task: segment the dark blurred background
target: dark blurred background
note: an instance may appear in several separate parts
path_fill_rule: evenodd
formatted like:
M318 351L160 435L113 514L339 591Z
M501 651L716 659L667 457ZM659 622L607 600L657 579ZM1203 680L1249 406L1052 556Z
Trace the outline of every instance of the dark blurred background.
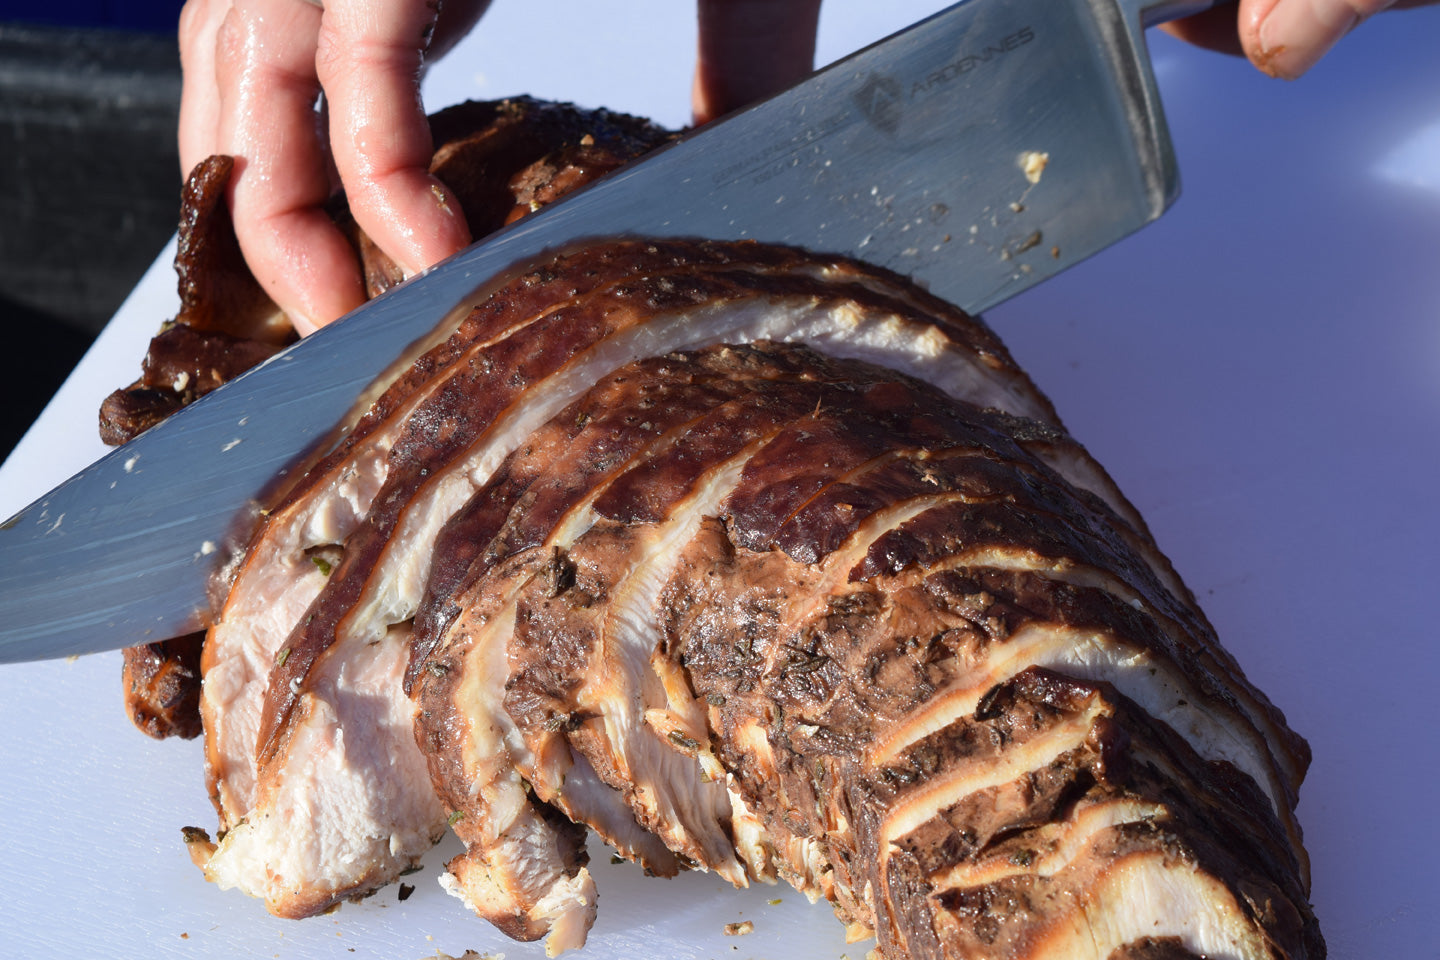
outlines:
M0 0L0 313L10 350L0 382L0 459L9 452L174 232L178 210L180 174L175 138L180 90L176 27L182 0L58 0L49 4Z

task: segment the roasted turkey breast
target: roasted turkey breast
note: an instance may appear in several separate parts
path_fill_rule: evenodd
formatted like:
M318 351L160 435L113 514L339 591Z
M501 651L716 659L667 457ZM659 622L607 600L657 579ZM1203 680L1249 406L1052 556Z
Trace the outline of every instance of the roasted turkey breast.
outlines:
M614 241L551 259L495 292L382 397L341 446L293 488L264 521L205 646L203 710L211 772L227 832L205 868L211 878L249 890L285 916L307 914L399 874L450 824L468 849L448 865L447 888L511 935L579 946L596 910L577 823L659 875L698 865L739 884L780 875L808 893L832 899L842 919L892 957L1106 956L1160 942L1201 957L1317 957L1324 951L1306 901L1304 856L1292 810L1308 751L1225 651L1134 513L986 327L896 278L855 262L748 244Z
M338 444L265 511L202 647L200 714L221 836L195 849L209 879L255 894L280 916L307 916L396 878L449 828L465 843L441 882L476 912L516 939L547 938L551 953L583 944L598 903L583 844L587 828L656 875L707 868L738 885L778 878L831 904L854 938L875 936L881 958L1322 958L1326 950L1308 901L1308 870L1294 809L1309 750L1229 654L1134 510L985 325L892 274L849 259L748 243L615 239L553 255L502 282L388 387Z

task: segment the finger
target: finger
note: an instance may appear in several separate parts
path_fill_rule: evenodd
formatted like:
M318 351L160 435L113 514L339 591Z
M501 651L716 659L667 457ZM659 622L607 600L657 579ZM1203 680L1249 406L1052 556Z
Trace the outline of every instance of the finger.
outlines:
M1247 55L1256 66L1273 76L1289 79L1297 78L1311 68L1347 33L1367 18L1393 5L1394 0L1241 0L1239 19L1240 39Z
M692 110L696 124L705 123L725 113L778 92L806 77L813 69L820 0L698 0L699 49L692 95Z
M299 0L237 0L217 33L216 74L221 96L219 126L222 149L238 158L230 186L231 211L237 238L248 265L260 284L288 314L302 335L357 307L364 299L358 264L351 247L321 207L331 193L326 156L315 110L319 89L314 63L321 10Z
M230 8L230 0L188 0L180 12L178 27L179 50L182 69L182 84L178 131L178 144L182 176L187 176L201 160L217 152L220 99L215 66L216 38L221 25Z
M435 22L435 6L422 0L395 0L378 4L355 0L331 0L322 23L316 65L330 109L330 145L355 221L407 273L415 273L460 250L471 239L463 214L442 184L428 173L433 144L418 91L424 51Z

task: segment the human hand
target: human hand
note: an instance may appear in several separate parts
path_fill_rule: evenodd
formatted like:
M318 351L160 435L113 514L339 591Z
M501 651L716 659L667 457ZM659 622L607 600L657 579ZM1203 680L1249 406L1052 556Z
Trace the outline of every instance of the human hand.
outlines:
M459 251L471 239L461 211L447 202L445 187L427 173L433 147L418 91L422 69L477 22L490 0L366 0L286 0L187 0L179 22L183 80L179 143L184 173L210 154L223 153L237 158L228 198L236 235L251 273L305 335L363 303L363 283L349 244L321 207L340 185L358 225L409 275ZM699 0L700 48L692 99L697 124L794 83L811 71L820 0Z
M699 48L692 92L692 113L696 124L706 123L730 111L780 91L806 77L813 69L817 26L821 0L698 0Z
M324 9L303 0L186 0L179 26L183 79L178 148L184 173L210 154L223 153L237 158L229 198L237 239L254 276L304 335L349 311L365 300L362 281L351 246L321 208L337 184L343 185L356 223L409 275L461 249L471 239L461 211L447 203L445 187L427 173L433 147L418 89L423 67L478 20L489 0L446 0L442 15L436 0L326 0Z
M1385 10L1424 6L1439 0L1262 0L1239 0L1238 5L1225 4L1198 15L1166 24L1161 28L1182 39L1207 48L1244 56L1269 75L1294 80L1312 67L1342 38L1367 18Z

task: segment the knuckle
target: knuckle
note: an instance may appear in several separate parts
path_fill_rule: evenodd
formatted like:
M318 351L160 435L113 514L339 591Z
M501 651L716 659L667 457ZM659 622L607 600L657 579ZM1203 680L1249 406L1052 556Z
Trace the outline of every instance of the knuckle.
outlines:
M226 0L187 0L180 12L177 24L177 40L183 65L197 57L203 59L209 52L205 47L215 42L220 22L227 16L230 8Z
M205 4L204 0L187 0L180 12L177 27L177 36L182 46L192 44L197 41L207 18L205 12L202 8Z
M348 57L347 45L342 37L338 36L335 28L326 21L322 21L317 40L315 64L317 75L323 85L327 86L340 76Z
M219 22L215 34L215 54L217 65L232 65L240 62L244 58L246 46L246 28L243 15L237 8L231 7Z
M316 72L322 84L328 88L331 84L348 82L359 83L366 79L387 76L418 76L423 66L423 52L419 46L365 39L357 40L344 37L322 26L316 52Z

